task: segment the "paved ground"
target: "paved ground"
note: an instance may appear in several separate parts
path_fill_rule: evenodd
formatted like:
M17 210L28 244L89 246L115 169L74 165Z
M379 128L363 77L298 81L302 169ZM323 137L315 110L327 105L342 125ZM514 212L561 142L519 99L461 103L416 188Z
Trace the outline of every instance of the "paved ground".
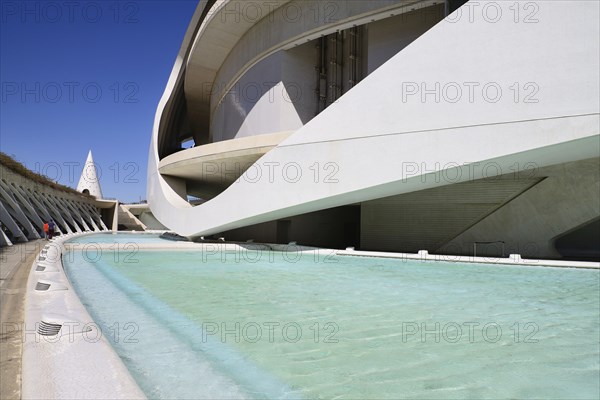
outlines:
M24 299L28 275L35 256L47 242L43 240L19 244L0 249L0 399L4 400L21 399L21 366L22 344L21 331L23 324Z

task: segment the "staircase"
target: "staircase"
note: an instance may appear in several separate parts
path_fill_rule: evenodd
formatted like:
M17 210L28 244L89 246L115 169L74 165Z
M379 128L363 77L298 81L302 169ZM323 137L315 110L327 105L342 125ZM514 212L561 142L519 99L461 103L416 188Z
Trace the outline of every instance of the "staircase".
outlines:
M128 230L145 231L147 228L145 224L144 224L127 209L123 205L119 205L118 212L118 224L125 226Z

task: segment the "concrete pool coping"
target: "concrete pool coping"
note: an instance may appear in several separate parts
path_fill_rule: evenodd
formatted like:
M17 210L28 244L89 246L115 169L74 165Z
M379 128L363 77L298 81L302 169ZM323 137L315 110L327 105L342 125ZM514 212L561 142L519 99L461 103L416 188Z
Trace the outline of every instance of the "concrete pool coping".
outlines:
M23 399L145 399L146 397L106 338L91 317L73 289L64 271L62 263L62 255L65 250L64 242L78 235L67 235L58 237L48 243L32 263L28 281L25 303L25 326L23 330L22 387L21 395Z
M518 254L511 254L508 258L498 257L482 257L451 255L431 254L423 250L418 253L396 253L365 251L350 250L337 250L336 254L342 256L371 257L413 260L419 261L453 263L468 263L498 265L513 266L526 266L549 267L592 269L600 269L600 262L571 261L563 260L554 260L524 259Z
M535 259L526 259L517 254L511 254L507 257L483 257L437 254L429 254L427 250L422 250L417 253L403 253L355 250L351 248L343 250L322 248L299 245L293 242L289 244L281 244L249 242L204 241L200 242L172 241L165 240L165 243L138 243L134 241L126 243L121 243L117 246L113 243L90 243L86 245L94 245L92 249L128 251L139 250L149 251L154 250L201 250L210 252L229 251L239 250L243 251L264 250L270 251L318 253L325 257L333 255L344 256L369 257L455 263L469 263L499 265L514 265L545 267L577 268L586 269L600 269L600 262L557 260ZM139 234L161 233L165 231L149 231L145 233L130 231L120 231L119 234ZM135 245L135 249L125 247ZM82 248L87 244L78 244ZM87 235L95 233L85 233L81 235Z
M79 243L77 247L66 242L72 239L97 234L97 231L60 236L49 242L36 257L30 268L25 301L25 326L23 338L22 375L22 399L51 399L66 398L89 399L142 399L146 397L122 361L91 317L72 287L63 267L62 256L68 251L86 248L92 249L128 251L127 246L135 242L121 243L116 247L114 243ZM490 264L497 265L600 269L600 263L556 260L533 260L523 259L518 255L502 258L435 255L422 251L416 254L359 251L351 249L339 250L316 248L293 244L283 245L255 243L209 242L165 242L159 245L152 243L135 243L135 250L157 250L204 251L210 254L229 254L237 252L258 250L309 253L322 257L335 256L374 257L429 262ZM60 330L55 335L43 335L59 326ZM120 234L145 234L138 232L119 232Z

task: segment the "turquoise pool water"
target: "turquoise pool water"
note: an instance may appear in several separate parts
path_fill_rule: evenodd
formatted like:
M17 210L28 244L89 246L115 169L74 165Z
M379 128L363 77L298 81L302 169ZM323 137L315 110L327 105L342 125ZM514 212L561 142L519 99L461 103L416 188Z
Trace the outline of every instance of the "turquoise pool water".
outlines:
M351 257L331 257L251 251L242 254L175 251L141 251L129 263L107 256L93 262L80 255L64 258L65 268L78 294L148 396L152 398L372 398L490 398L598 398L600 394L600 278L598 270L472 265Z

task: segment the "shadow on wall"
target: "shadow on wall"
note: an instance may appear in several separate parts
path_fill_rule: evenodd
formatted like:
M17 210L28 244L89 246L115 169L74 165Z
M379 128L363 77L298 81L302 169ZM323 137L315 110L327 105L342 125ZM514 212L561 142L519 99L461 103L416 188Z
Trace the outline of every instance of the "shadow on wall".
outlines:
M225 232L217 236L223 236L229 241L245 241L250 239L258 243L268 243L287 244L294 241L300 245L326 248L341 249L348 247L360 247L360 205L343 206L295 216L279 220L249 226Z
M317 102L313 87L317 78L314 65L316 57L316 49L314 43L308 43L296 48L275 53L254 65L227 93L222 100L210 99L221 103L211 110L210 135L209 142L215 142L259 134L265 134L297 130L315 116Z
M565 259L572 260L587 260L600 261L600 218L596 218L581 225L561 235L554 239L554 247Z

